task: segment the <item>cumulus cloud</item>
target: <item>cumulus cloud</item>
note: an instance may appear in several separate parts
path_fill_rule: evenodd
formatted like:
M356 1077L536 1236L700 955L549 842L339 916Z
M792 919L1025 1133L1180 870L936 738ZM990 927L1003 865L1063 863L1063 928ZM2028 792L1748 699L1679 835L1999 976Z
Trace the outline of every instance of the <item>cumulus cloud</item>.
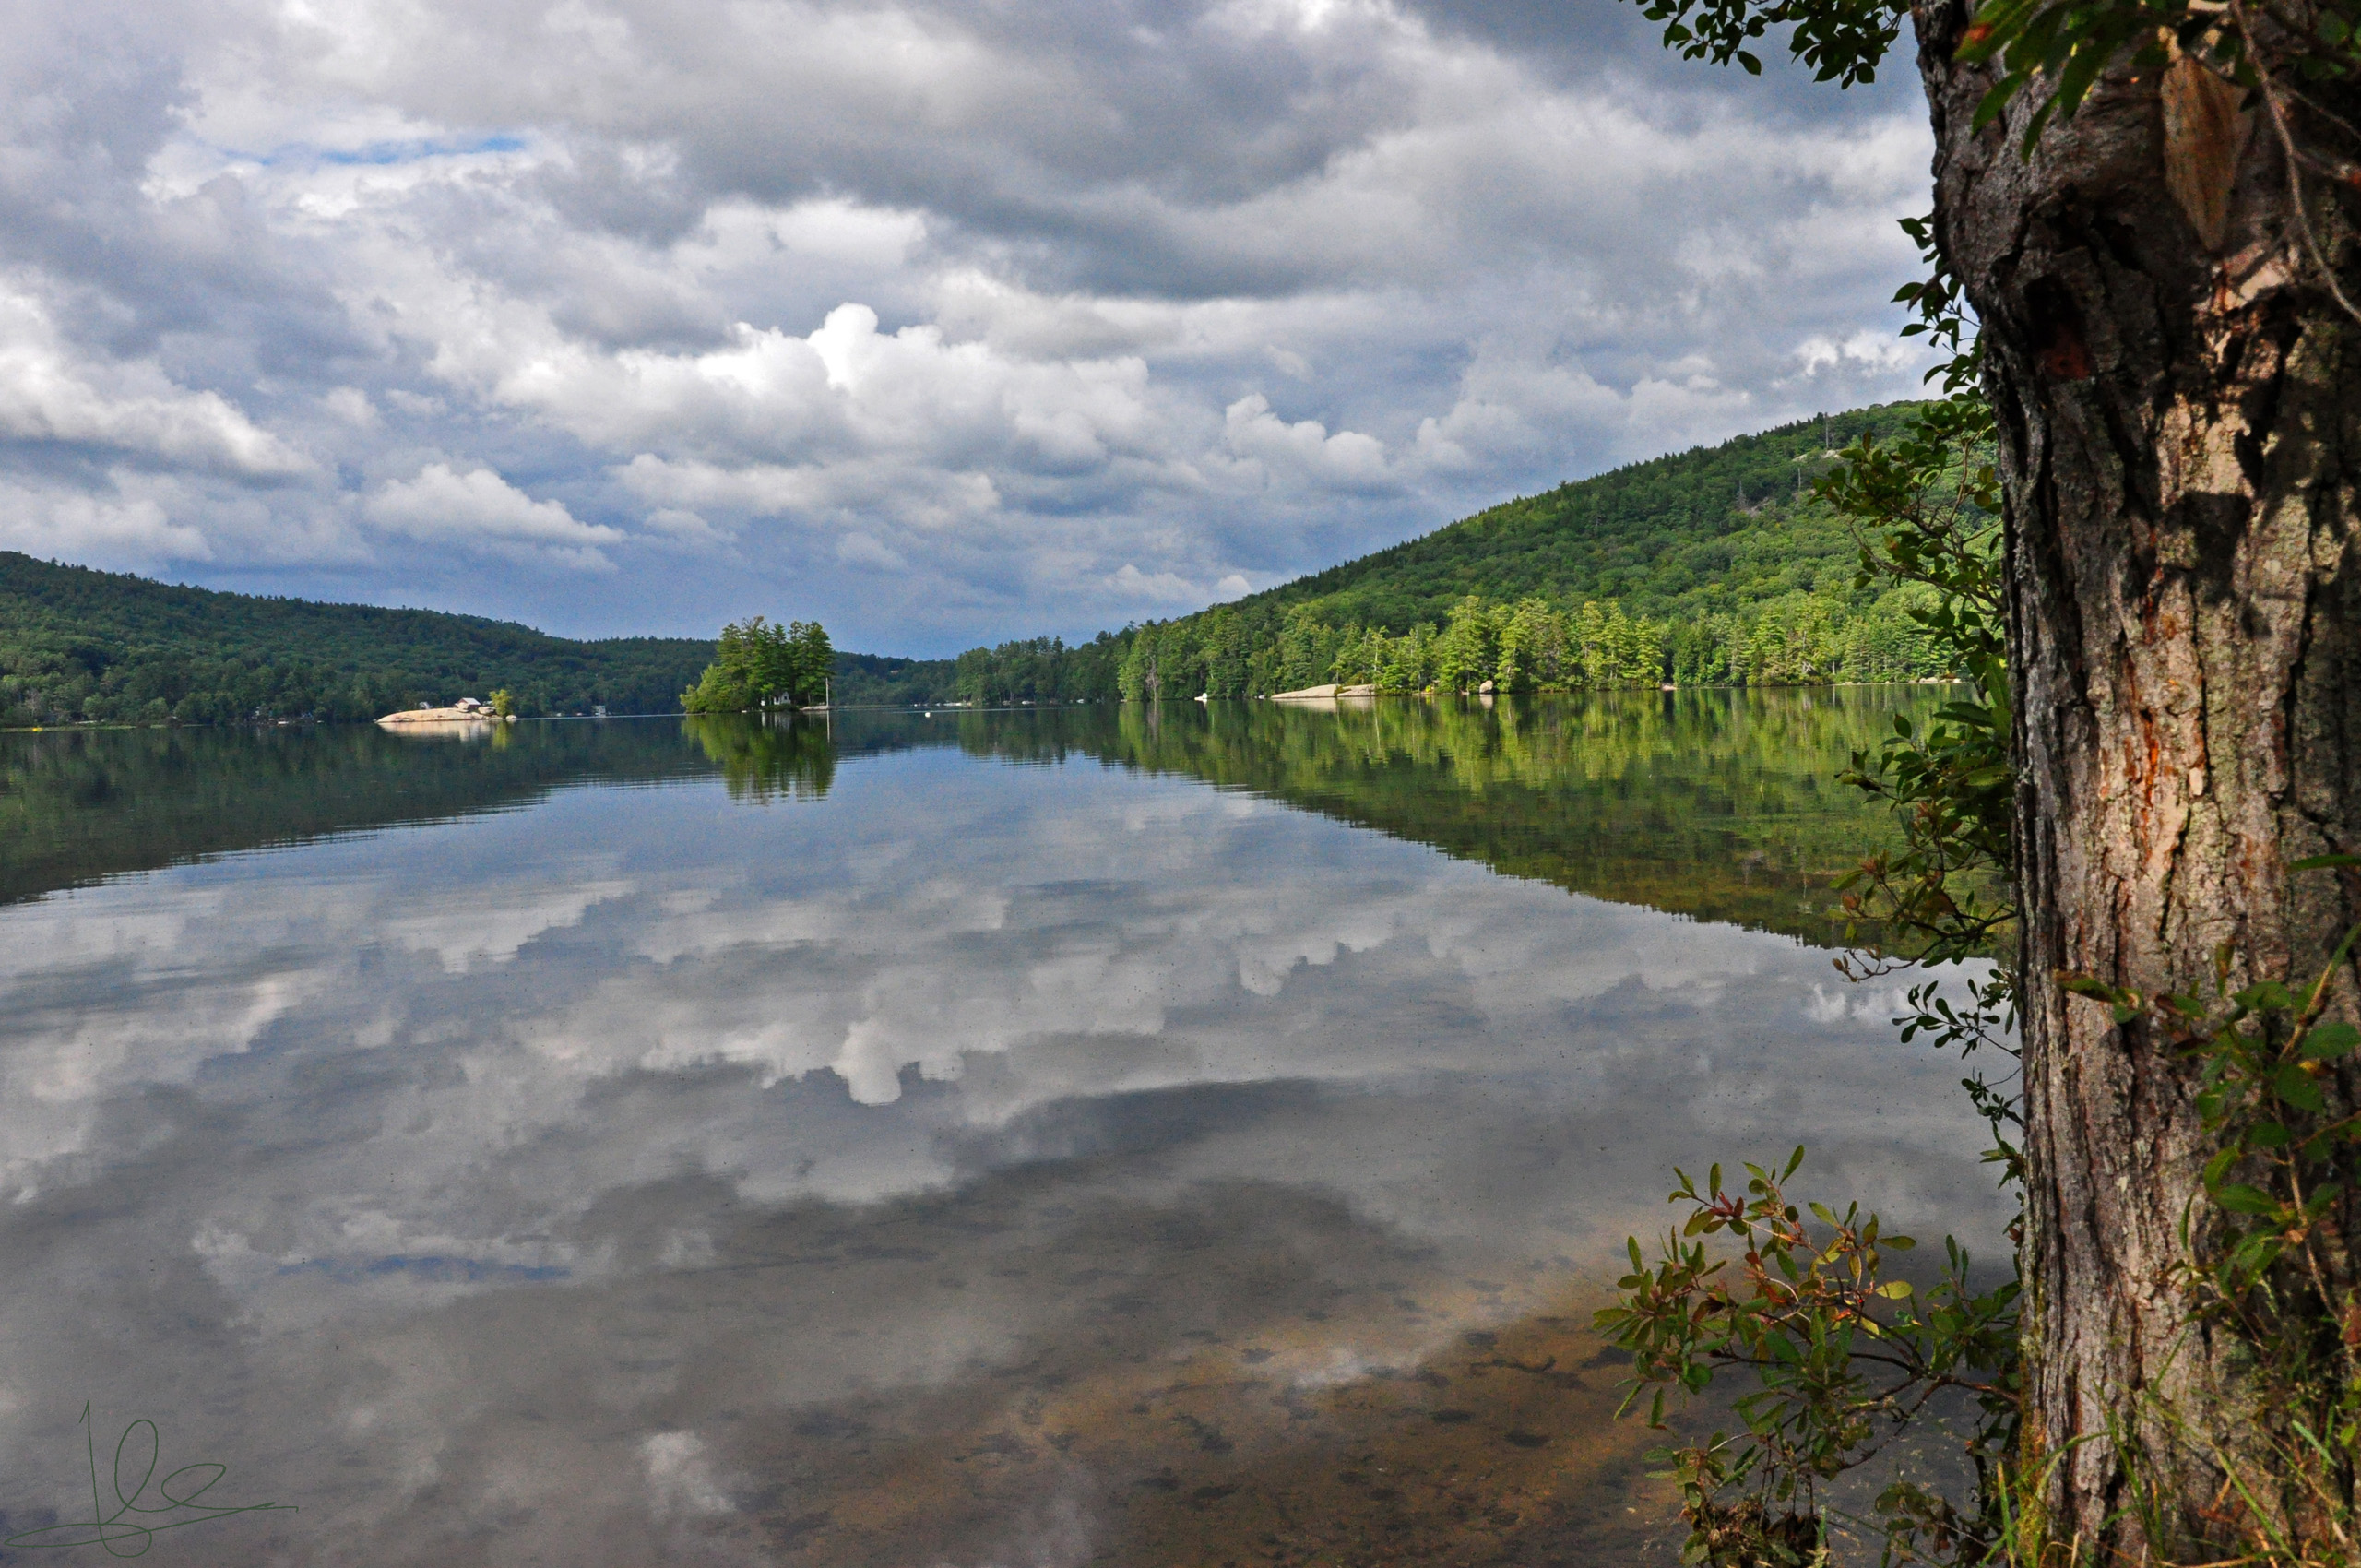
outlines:
M731 1510L730 1500L716 1480L704 1440L693 1431L669 1431L649 1434L640 1444L641 1458L646 1466L652 1510L659 1518L683 1513L692 1515L726 1514Z
M429 543L448 545L465 552L515 556L587 570L611 570L613 564L599 547L624 537L614 529L580 522L560 502L533 500L487 468L457 474L447 463L429 463L409 481L388 481L368 497L362 509L369 520L386 531Z
M1306 7L1223 0L1107 5L589 0L555 10L519 0L363 0L326 9L239 0L195 12L104 0L28 18L0 83L0 481L58 497L17 530L72 557L194 562L199 576L271 568L287 587L460 581L487 554L513 568L490 592L556 610L561 631L703 630L753 583L782 612L825 616L848 646L933 651L1036 629L1085 634L1148 604L1177 610L1393 541L1512 493L1780 419L1915 390L1920 358L1893 345L1891 291L1914 261L1890 220L1923 205L1928 137L1909 83L1838 99L1774 68L1767 84L1679 68L1630 19L1496 0L1464 7L1358 0Z
M161 505L149 497L90 493L76 488L0 481L0 547L50 558L62 557L110 566L143 566L153 570L165 562L204 560L210 552L209 543L197 529L171 521Z
M1145 573L1134 564L1127 562L1107 579L1107 586L1118 596L1125 600L1171 605L1190 604L1204 597L1197 585L1171 572Z
M1266 397L1257 392L1229 406L1225 414L1225 446L1262 484L1290 488L1309 486L1344 491L1382 491L1392 487L1382 444L1358 432L1340 431L1331 434L1319 421L1309 419L1289 423L1273 413Z
M35 298L0 287L0 439L165 464L186 464L242 478L271 481L306 472L310 461L216 392L178 386L151 362L129 359L100 363L84 360L61 339L51 318Z
M645 520L647 529L689 548L723 548L734 536L726 530L718 529L694 511L665 506L650 513Z

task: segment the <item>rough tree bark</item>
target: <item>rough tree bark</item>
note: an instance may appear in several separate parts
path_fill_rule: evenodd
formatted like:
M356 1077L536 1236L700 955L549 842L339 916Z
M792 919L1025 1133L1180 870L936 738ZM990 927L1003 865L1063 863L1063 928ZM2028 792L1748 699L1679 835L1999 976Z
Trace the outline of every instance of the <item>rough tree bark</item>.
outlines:
M2361 468L2361 333L2301 262L2281 152L2272 134L2189 63L2158 74L2120 67L2026 160L2018 151L2035 94L2022 95L2000 125L1972 128L1991 73L1952 58L1969 17L1964 0L1919 0L1914 18L1935 129L1938 237L1982 321L2006 495L2011 647L2016 692L2027 1136L2028 1429L2039 1452L2067 1455L2049 1491L2055 1529L2140 1562L2154 1562L2111 1432L2134 1438L2159 1481L2167 1562L2224 1535L2217 1455L2261 1459L2260 1420L2238 1345L2193 1330L2176 1274L2184 1210L2206 1221L2199 1172L2206 1153L2186 1063L2142 1026L2117 1029L2104 1005L2062 994L2050 978L2062 969L2150 992L2208 992L2216 944L2231 943L2250 978L2310 978L2361 909L2361 879L2284 871L2307 854L2361 852L2361 564L2354 552ZM2323 240L2350 235L2350 214L2321 208ZM2336 1008L2353 1017L2355 976L2346 973Z

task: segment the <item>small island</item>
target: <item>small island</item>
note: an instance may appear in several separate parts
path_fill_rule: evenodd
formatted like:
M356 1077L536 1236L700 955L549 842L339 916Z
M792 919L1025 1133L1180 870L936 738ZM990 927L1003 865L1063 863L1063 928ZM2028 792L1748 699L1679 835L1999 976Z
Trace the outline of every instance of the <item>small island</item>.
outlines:
M376 721L380 726L403 727L421 725L514 723L513 700L506 689L495 690L488 700L465 695L448 707L436 707L422 703L413 709L396 710L380 717Z

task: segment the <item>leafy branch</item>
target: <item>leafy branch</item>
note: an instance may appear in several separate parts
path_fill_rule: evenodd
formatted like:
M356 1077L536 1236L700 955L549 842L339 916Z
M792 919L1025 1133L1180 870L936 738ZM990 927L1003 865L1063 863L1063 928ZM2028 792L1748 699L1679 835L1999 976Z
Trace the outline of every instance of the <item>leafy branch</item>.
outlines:
M1745 1440L1716 1431L1705 1443L1664 1454L1684 1491L1692 1531L1687 1562L1796 1562L1806 1520L1817 1519L1816 1485L1870 1458L1882 1437L1901 1429L1947 1389L1972 1396L1983 1415L1967 1448L1981 1470L1999 1462L2018 1428L2017 1282L1978 1292L1969 1282L1970 1253L1947 1238L1945 1267L1926 1289L1888 1273L1887 1255L1914 1248L1912 1238L1885 1232L1877 1215L1791 1201L1785 1188L1805 1158L1800 1146L1781 1168L1749 1165L1742 1194L1728 1190L1716 1165L1702 1187L1683 1171L1669 1201L1688 1206L1686 1221L1663 1240L1659 1263L1650 1268L1635 1238L1628 1243L1633 1271L1619 1281L1620 1301L1597 1314L1596 1325L1635 1359L1627 1410L1652 1385L1650 1423L1662 1426L1667 1389L1701 1393L1722 1368L1750 1371L1758 1386L1734 1402ZM1735 1257L1702 1241L1720 1234L1737 1245ZM1914 1492L1907 1500L1922 1509L1936 1501ZM1891 1511L1900 1512L1904 1495L1890 1492Z
M1761 42L1774 27L1789 29L1789 51L1814 71L1816 79L1845 87L1875 81L1875 68L1894 42L1908 6L1901 0L1775 0L1760 6L1750 0L1653 0L1643 8L1648 19L1665 22L1664 45L1689 59L1737 65L1753 76L1762 73L1762 59L1748 46Z

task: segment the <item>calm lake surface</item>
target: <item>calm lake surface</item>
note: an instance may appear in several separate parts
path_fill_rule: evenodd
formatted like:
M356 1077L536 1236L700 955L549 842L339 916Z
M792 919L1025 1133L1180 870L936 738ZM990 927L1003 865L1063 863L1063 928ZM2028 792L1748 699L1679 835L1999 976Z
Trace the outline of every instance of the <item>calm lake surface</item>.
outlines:
M1588 1331L1629 1233L1661 1229L1670 1167L1813 1150L1800 1186L1864 1198L1923 1236L1952 1229L1994 1257L2001 1217L1952 1062L1893 1041L1899 979L1855 988L1834 972L1827 885L1882 829L1832 778L1930 692L1862 689L1301 710L1251 704L1042 712L836 715L832 722L555 721L445 740L361 730L0 734L0 1534L199 1520L152 1538L155 1562L949 1565L1667 1562L1679 1540L1638 1423L1611 1421L1621 1367ZM206 1519L164 1501L163 1474L197 1462L228 1467L201 1503L295 1507ZM101 1561L95 1544L0 1562Z

